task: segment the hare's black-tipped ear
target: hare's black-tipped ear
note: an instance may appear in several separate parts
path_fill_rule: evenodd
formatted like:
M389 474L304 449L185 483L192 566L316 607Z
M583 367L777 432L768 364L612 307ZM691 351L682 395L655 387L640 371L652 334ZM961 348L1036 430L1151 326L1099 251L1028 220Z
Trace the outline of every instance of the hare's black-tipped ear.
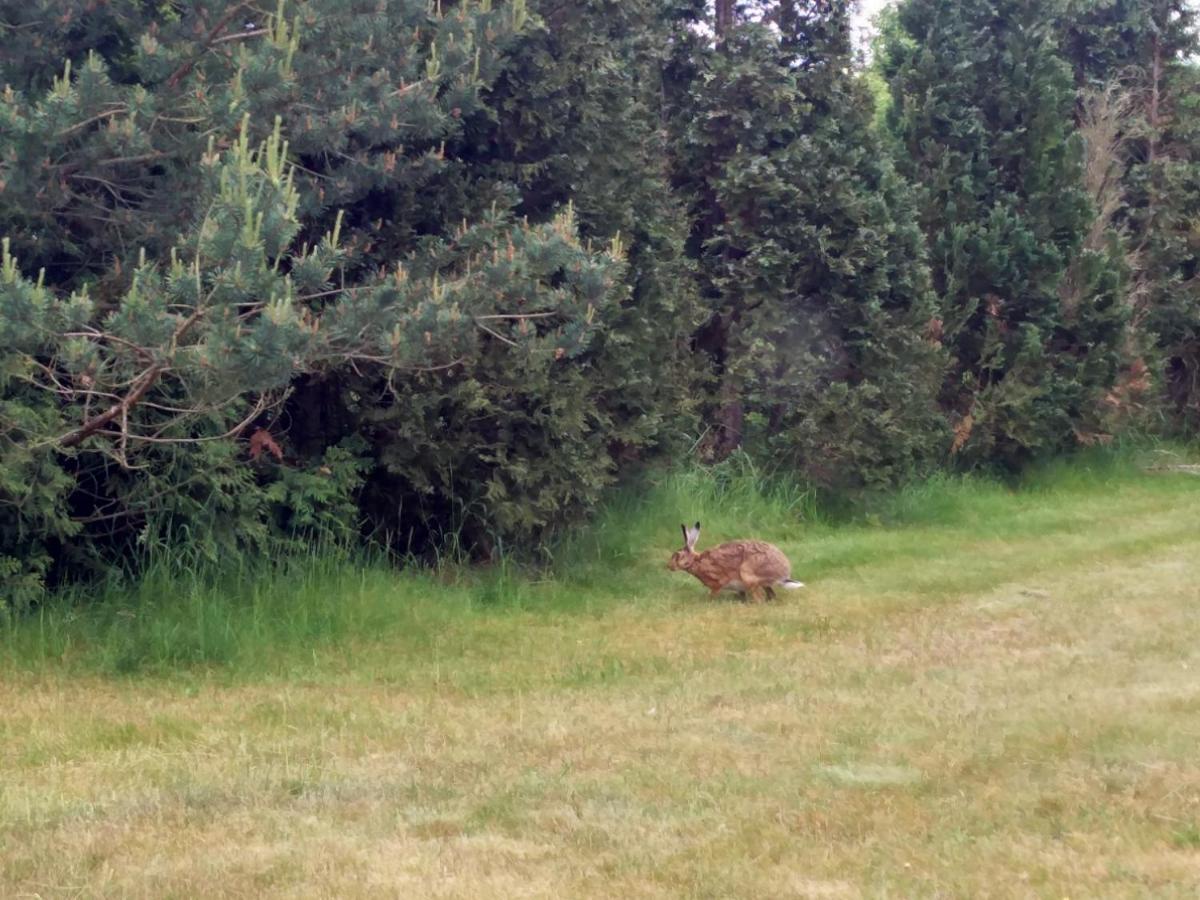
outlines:
M685 546L688 541L688 530L686 525L681 524L681 529L685 542Z
M695 529L698 533L699 532L701 528L701 524L699 520L695 524Z

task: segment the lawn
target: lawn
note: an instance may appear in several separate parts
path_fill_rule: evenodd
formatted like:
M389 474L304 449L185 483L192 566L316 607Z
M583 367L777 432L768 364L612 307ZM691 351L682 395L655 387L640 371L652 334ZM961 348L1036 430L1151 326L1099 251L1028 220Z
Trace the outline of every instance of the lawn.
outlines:
M0 668L0 896L241 897L1197 897L1200 885L1200 476L1065 467L1020 488L941 481L902 496L865 524L796 526L796 504L715 493L695 502L710 522L700 548L754 531L782 545L808 587L775 604L711 603L699 582L664 568L689 505L688 484L669 486L636 525L626 508L577 542L578 566L543 583L338 568L232 589L224 606L199 587L144 586L131 602L53 608L6 631Z

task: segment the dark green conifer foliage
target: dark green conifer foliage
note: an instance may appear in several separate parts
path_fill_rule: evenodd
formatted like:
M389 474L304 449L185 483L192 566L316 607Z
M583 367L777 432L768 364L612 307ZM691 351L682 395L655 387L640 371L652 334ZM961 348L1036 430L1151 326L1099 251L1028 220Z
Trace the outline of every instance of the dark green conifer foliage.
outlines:
M1154 276L1152 291L1147 300L1146 330L1155 337L1161 358L1169 402L1176 423L1190 437L1200 436L1200 66L1193 63L1172 72L1171 85L1173 96L1168 119L1162 123L1161 156L1157 157L1151 177L1154 202L1150 209L1153 219L1147 229L1146 246L1147 264Z
M671 191L669 145L663 127L663 68L678 31L678 19L663 0L538 0L534 7L544 25L525 31L488 99L500 120L493 144L495 177L519 185L522 211L537 219L569 199L575 204L582 236L605 244L619 234L628 249L628 293L618 316L592 347L593 376L604 381L606 421L615 450L624 461L673 444L691 421L694 398L689 337L700 316L692 267L685 254L687 211Z
M902 146L897 155L903 172L918 188L921 224L927 236L934 283L941 300L942 325L952 361L941 399L955 423L955 448L967 461L1013 464L1072 445L1089 428L1116 376L1127 316L1122 299L1119 249L1110 241L1083 244L1093 213L1083 185L1082 146L1072 124L1075 99L1070 70L1060 57L1054 5L1034 0L904 0L898 11L898 29L885 41L883 66L893 90L890 124Z
M477 114L465 117L463 130L444 145L446 174L435 198L406 201L397 219L425 218L427 230L451 229L479 197L511 197L517 213L540 222L571 204L583 239L601 247L618 241L628 261L619 297L585 351L571 362L516 356L497 338L469 372L393 374L387 379L362 367L305 387L294 404L296 416L317 424L304 429L316 450L355 430L367 436L379 459L367 496L372 519L406 550L453 538L468 552L487 554L499 545L528 547L594 503L619 469L677 443L691 406L688 337L697 320L694 287L683 251L685 219L668 186L665 140L658 119L661 59L669 26L657 2L539 0L508 50Z
M690 247L700 266L701 289L711 306L711 319L698 334L697 345L713 357L719 380L710 434L716 452L744 437L746 447L766 449L773 460L824 485L847 488L894 483L923 470L943 456L949 441L934 402L942 365L933 297L910 193L872 132L869 100L851 74L847 3L781 3L766 11L773 25L735 19L716 47L693 53L692 90L678 109L676 180L692 199L693 228Z
M1195 7L1187 0L1067 0L1060 8L1060 26L1063 36L1063 54L1072 67L1078 87L1101 86L1115 79L1141 83L1148 88L1143 100L1153 102L1153 83L1156 68L1162 74L1196 50Z

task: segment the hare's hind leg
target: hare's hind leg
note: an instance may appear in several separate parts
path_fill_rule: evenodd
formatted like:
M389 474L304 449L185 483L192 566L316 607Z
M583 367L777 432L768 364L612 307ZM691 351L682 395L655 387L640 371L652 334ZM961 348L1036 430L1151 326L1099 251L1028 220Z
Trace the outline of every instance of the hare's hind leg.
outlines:
M772 601L776 600L776 595L773 589L770 585L765 585L764 589L768 600Z

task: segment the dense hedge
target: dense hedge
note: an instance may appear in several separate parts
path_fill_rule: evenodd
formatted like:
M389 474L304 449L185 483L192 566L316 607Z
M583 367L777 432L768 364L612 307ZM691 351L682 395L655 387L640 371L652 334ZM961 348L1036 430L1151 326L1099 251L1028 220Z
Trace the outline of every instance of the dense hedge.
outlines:
M1188 431L1200 421L1200 132L1192 13L1170 0L974 0L958 4L906 0L884 18L869 73L852 43L848 0L703 4L696 0L281 0L272 14L238 0L33 0L0 5L0 561L0 607L26 608L53 582L137 563L153 550L218 562L235 553L283 553L318 539L349 547L373 538L403 553L531 553L589 510L607 487L657 459L721 458L739 445L766 465L843 494L889 486L944 466L1013 466L1136 426Z

